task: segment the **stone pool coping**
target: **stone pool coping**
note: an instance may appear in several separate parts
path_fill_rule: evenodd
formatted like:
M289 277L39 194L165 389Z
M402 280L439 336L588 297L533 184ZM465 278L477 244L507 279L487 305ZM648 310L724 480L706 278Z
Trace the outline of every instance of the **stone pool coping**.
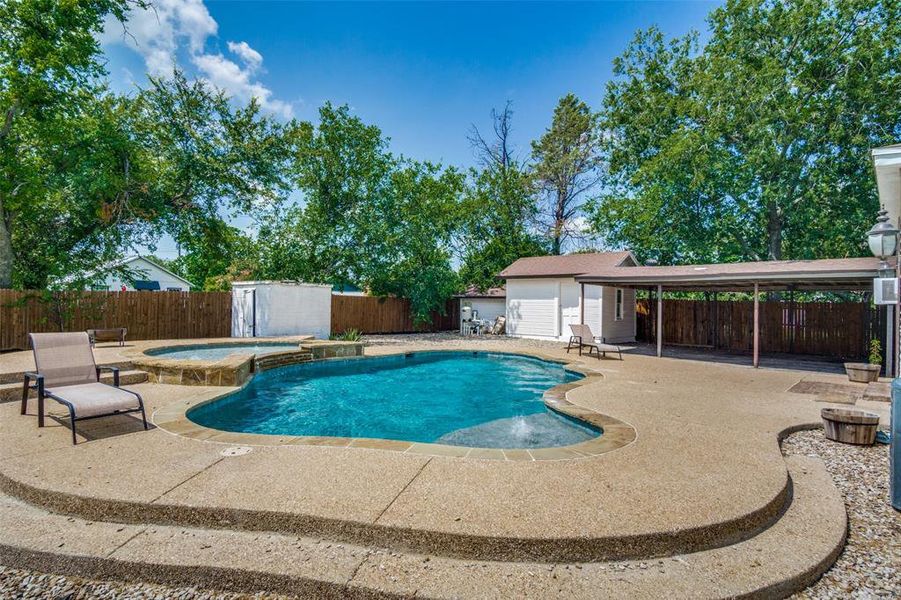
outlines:
M232 432L203 426L189 419L186 413L196 407L214 402L236 393L251 383L250 377L236 390L230 390L214 397L172 404L154 412L151 418L155 425L170 433L194 439L252 446L275 446L298 445L365 448L431 456L492 460L521 461L541 461L583 459L604 454L631 444L638 437L635 428L623 421L569 402L566 397L568 392L579 387L596 383L603 379L603 375L581 363L571 362L536 351L519 351L515 352L441 349L431 350L387 352L380 356L406 356L423 353L448 353L501 354L533 358L562 365L569 371L582 375L578 380L557 385L545 391L543 398L545 405L550 409L600 430L600 435L584 442L563 446L531 449L515 448L487 448L373 438L278 435ZM334 360L373 360L373 356L335 357Z

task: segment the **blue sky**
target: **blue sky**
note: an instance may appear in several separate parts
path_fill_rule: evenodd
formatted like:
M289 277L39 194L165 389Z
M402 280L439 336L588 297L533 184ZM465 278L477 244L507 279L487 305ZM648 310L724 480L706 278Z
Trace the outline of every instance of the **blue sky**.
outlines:
M514 111L514 141L525 158L531 139L537 138L549 124L553 109L560 96L572 91L597 109L614 60L638 29L656 25L671 37L706 28L705 17L717 2L479 3L336 3L176 0L156 0L156 13L133 14L129 38L121 36L121 26L109 25L103 39L113 86L122 91L144 81L146 72L165 73L175 63L191 75L206 78L243 100L255 95L276 117L315 120L317 108L326 101L349 105L364 121L378 125L391 140L391 151L416 159L437 161L466 168L474 163L467 136L470 127L490 128L489 111L512 99ZM175 250L163 244L158 254L171 258Z

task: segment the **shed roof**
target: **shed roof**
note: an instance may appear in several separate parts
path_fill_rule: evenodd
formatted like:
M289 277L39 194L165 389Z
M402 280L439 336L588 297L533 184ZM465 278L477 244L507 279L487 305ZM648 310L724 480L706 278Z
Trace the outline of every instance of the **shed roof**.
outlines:
M626 264L637 264L630 251L615 251L613 252L588 253L530 257L519 259L499 273L499 277L504 279L519 278L570 277L587 273L597 272L604 269L617 267Z
M575 277L578 281L586 283L616 285L620 287L645 287L662 285L667 289L710 289L733 290L752 289L755 282L763 289L819 289L864 290L872 288L872 279L877 276L880 260L874 257L832 259L765 261L697 265L614 267L598 268Z

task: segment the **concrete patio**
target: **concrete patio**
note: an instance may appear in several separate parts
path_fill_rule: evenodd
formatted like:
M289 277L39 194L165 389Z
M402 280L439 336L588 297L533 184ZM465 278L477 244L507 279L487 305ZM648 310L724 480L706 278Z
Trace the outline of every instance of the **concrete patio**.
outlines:
M578 453L553 460L534 460L530 452L488 461L472 451L449 457L331 442L321 446L286 436L196 435L166 424L145 433L130 417L105 418L78 428L83 443L71 446L68 428L52 419L44 430L37 429L34 415L19 416L17 403L0 404L0 487L5 495L0 516L5 534L0 550L0 563L25 566L54 565L67 572L245 589L365 596L569 596L621 595L625 585L638 596L715 597L742 595L783 596L806 586L831 564L845 540L845 516L842 499L818 460L803 457L783 458L777 441L789 431L818 426L822 397L788 391L811 373L628 354L622 362L567 355L559 345L502 339L410 340L366 347L367 356L441 348L514 351L564 360L599 376L565 394L572 405L631 424L638 436L624 447L593 456ZM142 394L154 420L235 388L141 383L130 387ZM857 405L888 417L888 404L861 399ZM19 368L24 358L0 357L4 372ZM103 351L97 360L117 360L119 350ZM236 443L251 450L244 455L227 456ZM90 526L91 536L78 535Z

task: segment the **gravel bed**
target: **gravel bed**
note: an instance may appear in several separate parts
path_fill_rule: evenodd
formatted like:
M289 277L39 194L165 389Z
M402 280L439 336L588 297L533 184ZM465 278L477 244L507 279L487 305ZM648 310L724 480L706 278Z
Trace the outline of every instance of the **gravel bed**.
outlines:
M72 576L62 576L31 572L0 566L0 598L30 600L35 599L74 600L161 600L166 599L189 600L288 600L287 596L264 593L249 595L206 590L190 587L171 587L142 583L127 583L115 581L95 581Z
M828 441L821 429L796 433L783 440L783 454L813 456L822 459L844 497L849 519L849 533L846 546L833 567L816 583L794 596L799 599L885 599L901 597L901 514L893 509L889 502L888 479L888 445L856 446Z

